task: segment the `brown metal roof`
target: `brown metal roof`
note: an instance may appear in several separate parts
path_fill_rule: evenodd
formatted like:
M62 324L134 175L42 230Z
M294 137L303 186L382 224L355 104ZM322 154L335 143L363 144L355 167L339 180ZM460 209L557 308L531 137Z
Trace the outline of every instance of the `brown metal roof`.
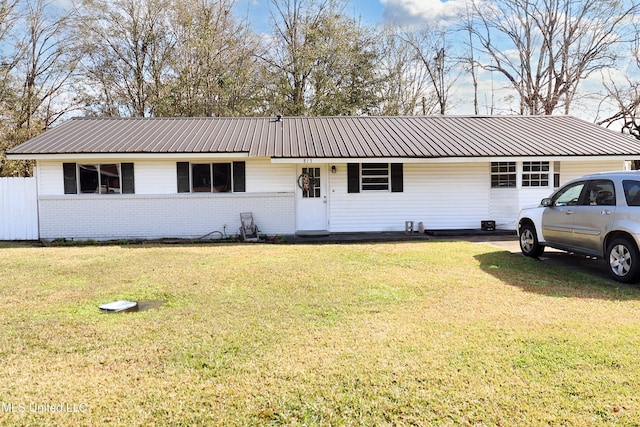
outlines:
M12 149L7 153L23 157L32 155L166 153L240 153L255 157L288 158L426 158L556 156L583 156L640 155L640 141L571 116L419 116L415 117L285 117L279 121L273 118L78 118L72 119Z

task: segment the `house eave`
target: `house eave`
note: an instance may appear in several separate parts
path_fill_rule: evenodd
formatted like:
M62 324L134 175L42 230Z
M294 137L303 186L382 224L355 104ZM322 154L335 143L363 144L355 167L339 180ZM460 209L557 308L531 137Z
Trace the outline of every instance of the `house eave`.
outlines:
M384 162L389 163L469 163L525 161L529 160L546 161L578 162L582 161L640 160L640 154L607 154L605 155L531 155L509 156L462 156L440 157L328 157L289 157L285 158L275 157L269 158L272 164L314 164ZM121 153L7 153L7 159L12 160L27 160L76 161L81 160L120 161L124 159L129 160L190 160L220 158L220 159L261 158L252 156L248 153L206 153L202 152L194 153Z
M397 163L465 163L508 162L528 161L532 160L539 161L550 161L574 162L595 161L606 161L617 160L621 161L636 160L640 160L640 154L621 154L617 155L593 155L589 156L579 155L564 156L558 155L546 155L506 156L471 156L449 157L371 157L349 158L272 158L271 162L275 164L315 164L348 163L361 163L374 162Z
M7 153L8 160L111 160L115 161L123 159L132 160L151 160L184 159L202 159L221 158L232 159L249 157L249 153L206 153L202 152L196 153L131 153L124 152L120 153L36 153L32 154L26 153Z

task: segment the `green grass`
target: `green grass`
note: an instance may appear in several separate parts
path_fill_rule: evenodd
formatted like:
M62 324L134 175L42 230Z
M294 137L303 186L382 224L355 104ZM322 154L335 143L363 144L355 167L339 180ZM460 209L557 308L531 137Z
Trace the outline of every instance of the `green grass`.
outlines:
M6 244L0 250L0 425L202 425L237 426L256 425L420 425L527 425L640 425L640 290L549 265L482 244L434 242L331 245L239 245L36 247ZM97 305L120 299L165 301L159 308L132 313L102 314Z

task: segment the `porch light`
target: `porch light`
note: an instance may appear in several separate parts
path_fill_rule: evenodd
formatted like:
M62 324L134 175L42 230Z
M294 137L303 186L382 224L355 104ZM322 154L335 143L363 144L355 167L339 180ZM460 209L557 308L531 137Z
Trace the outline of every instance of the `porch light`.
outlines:
M331 173L334 174L337 172L337 169L335 165L332 165L331 168Z

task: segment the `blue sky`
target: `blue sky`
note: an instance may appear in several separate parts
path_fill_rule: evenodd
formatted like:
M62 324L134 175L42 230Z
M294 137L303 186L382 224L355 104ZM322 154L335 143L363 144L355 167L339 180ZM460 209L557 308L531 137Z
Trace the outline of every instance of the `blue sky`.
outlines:
M418 24L424 22L440 20L454 21L456 16L465 6L465 0L348 0L344 12L350 16L361 19L365 25L372 25L388 23L407 24ZM247 17L256 32L270 32L270 8L271 0L236 0L236 11L239 17Z

